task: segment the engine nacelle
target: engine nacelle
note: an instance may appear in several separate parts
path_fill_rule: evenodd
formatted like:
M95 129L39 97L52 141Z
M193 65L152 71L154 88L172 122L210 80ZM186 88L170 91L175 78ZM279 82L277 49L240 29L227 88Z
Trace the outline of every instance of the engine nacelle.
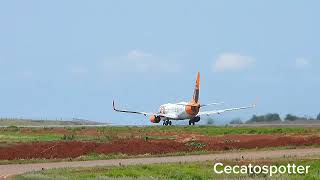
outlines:
M159 123L161 120L161 118L157 116L153 115L151 116L149 117L151 118L149 118L152 123Z
M185 110L189 115L194 116L198 114L200 109L200 107L199 106L187 105L186 107L185 105Z
M199 117L201 116L197 116L193 118L190 120L193 122L199 122L201 118Z

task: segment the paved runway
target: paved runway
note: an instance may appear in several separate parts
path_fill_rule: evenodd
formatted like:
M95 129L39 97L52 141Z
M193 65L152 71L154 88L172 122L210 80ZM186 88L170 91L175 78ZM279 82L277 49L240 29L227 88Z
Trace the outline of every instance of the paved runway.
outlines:
M306 149L296 149L280 150L258 151L246 151L221 153L204 155L175 156L167 157L138 158L126 159L102 160L84 161L62 162L43 163L29 164L22 164L0 165L0 178L3 179L16 175L32 171L38 171L43 169L57 168L80 167L108 166L130 165L147 164L163 163L186 162L216 161L223 160L244 159L248 160L255 159L271 158L296 157L304 157L309 156L320 155L320 148L310 148Z

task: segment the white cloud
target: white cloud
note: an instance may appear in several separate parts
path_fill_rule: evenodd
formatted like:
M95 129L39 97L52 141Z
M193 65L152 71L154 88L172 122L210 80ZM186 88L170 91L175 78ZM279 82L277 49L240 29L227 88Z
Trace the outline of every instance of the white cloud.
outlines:
M147 72L152 72L156 71L165 72L176 72L180 70L180 64L179 64L173 60L170 60L167 58L160 57L152 55L152 54L137 50L132 50L125 55L120 57L114 58L109 58L103 62L103 66L107 72L138 72L142 73Z
M80 75L78 74L84 74L88 72L88 69L86 67L82 66L75 66L71 67L71 73L76 74Z
M310 66L310 64L309 60L308 60L304 58L297 58L295 61L295 67L300 68L305 68Z
M130 51L127 55L127 58L130 59L140 59L148 57L151 57L151 54L146 53L141 51L135 50Z
M221 53L215 61L213 67L214 71L220 72L225 71L231 71L242 70L250 67L254 64L255 60L254 58L249 56L245 56L235 53Z

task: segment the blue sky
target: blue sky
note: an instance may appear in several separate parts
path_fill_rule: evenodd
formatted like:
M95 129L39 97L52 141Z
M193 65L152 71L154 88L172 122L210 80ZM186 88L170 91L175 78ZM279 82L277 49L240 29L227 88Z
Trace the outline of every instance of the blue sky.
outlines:
M189 100L192 94L197 70L201 72L201 99L202 103L224 101L227 105L218 108L250 104L257 96L261 98L257 109L214 116L217 121L229 120L236 117L246 119L255 114L277 112L283 115L290 113L301 115L316 116L320 111L319 90L320 92L319 50L320 44L319 1L247 1L140 1L0 1L0 80L1 92L0 117L49 118L47 119L76 117L118 124L150 124L147 117L114 113L110 107L113 98L123 107L147 111L157 111L159 104Z

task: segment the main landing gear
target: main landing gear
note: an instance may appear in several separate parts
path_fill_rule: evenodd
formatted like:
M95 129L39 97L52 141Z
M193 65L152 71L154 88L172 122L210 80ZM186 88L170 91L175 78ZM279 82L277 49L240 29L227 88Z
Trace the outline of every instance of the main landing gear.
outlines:
M189 120L189 125L195 125L195 122L191 120Z
M163 125L167 126L170 125L171 127L172 123L170 120L164 120Z
M198 116L195 117L189 120L189 125L195 125L195 122L199 122L200 121L200 117Z

